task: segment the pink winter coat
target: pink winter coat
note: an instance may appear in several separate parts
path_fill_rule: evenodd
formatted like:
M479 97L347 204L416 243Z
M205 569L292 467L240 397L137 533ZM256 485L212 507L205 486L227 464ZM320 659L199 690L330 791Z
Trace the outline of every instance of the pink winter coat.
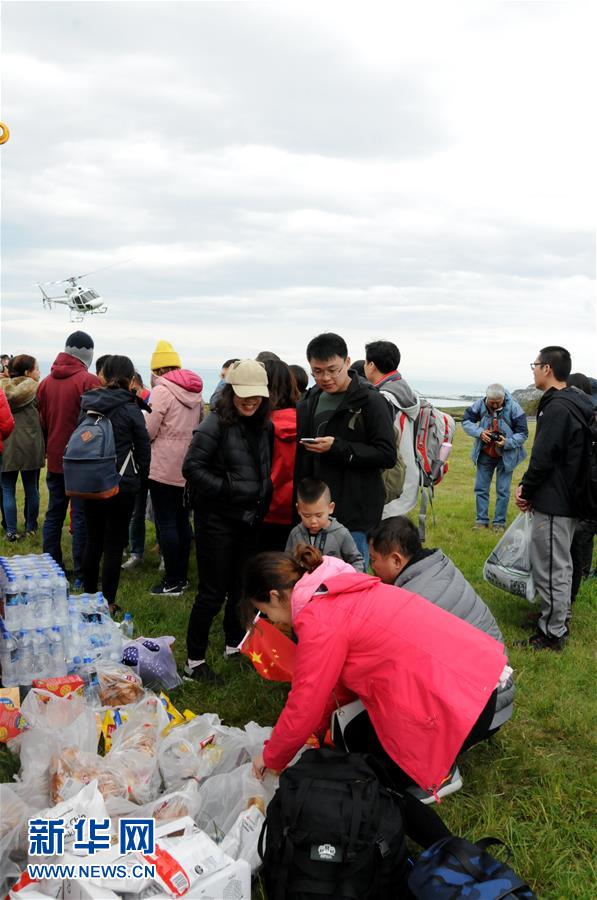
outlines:
M204 407L202 393L203 381L198 375L188 370L179 369L171 371L162 376L152 376L152 389L150 397L151 412L146 419L147 429L151 443L151 462L149 478L165 484L184 487L185 480L182 474L182 466L192 435L204 416Z
M285 767L313 732L320 733L326 728L333 709L358 697L366 708L381 744L396 763L423 788L432 793L444 778L494 689L507 661L503 645L462 620L417 595L391 585L383 585L379 579L353 570L338 572L337 561L325 557L321 567L299 581L292 594L293 626L298 638L292 687L284 709L264 750L265 765L277 771ZM328 592L312 596L323 582Z

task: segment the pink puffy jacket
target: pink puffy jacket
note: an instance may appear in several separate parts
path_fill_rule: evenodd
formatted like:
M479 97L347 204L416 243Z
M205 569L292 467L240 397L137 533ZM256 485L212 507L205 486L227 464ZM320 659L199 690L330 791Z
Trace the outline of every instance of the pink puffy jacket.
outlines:
M182 464L189 446L193 432L204 417L204 407L202 393L203 381L198 375L188 370L181 369L171 371L162 376L152 376L152 389L149 400L152 410L146 419L147 430L151 441L151 462L149 478L165 484L184 487L185 480L182 474Z
M359 697L366 709L382 745L396 763L425 790L433 792L450 769L463 743L497 685L507 660L503 645L462 620L417 595L354 571L338 571L338 561L325 557L321 566L298 582L292 594L293 626L298 638L292 687L284 709L264 750L265 765L277 771L285 767L313 732L319 733L326 729L332 709ZM327 592L313 596L321 583L326 585Z

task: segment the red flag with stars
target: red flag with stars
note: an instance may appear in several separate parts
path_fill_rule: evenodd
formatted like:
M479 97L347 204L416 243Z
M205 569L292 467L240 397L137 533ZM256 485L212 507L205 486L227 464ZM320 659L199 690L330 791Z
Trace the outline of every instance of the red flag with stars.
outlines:
M250 659L258 673L264 678L268 680L283 682L291 682L293 673L296 646L289 638L267 620L258 617L254 623L252 629L240 646L240 651Z

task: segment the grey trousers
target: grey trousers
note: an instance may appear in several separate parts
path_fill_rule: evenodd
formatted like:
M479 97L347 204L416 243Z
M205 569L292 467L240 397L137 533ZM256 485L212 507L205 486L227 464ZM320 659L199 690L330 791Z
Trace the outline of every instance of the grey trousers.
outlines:
M571 599L572 573L573 569L570 549L578 519L567 517L550 515L534 511L532 525L530 559L535 585L540 597L540 616L538 624L539 630L550 637L559 638L566 634L566 620L570 613Z

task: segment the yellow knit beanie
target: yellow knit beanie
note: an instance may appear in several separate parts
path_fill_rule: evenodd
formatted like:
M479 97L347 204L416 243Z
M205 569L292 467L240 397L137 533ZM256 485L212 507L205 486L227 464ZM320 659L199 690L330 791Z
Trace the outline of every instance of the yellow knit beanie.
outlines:
M171 343L161 339L157 344L151 358L151 370L154 371L158 369L169 367L182 367L179 354L175 351Z

